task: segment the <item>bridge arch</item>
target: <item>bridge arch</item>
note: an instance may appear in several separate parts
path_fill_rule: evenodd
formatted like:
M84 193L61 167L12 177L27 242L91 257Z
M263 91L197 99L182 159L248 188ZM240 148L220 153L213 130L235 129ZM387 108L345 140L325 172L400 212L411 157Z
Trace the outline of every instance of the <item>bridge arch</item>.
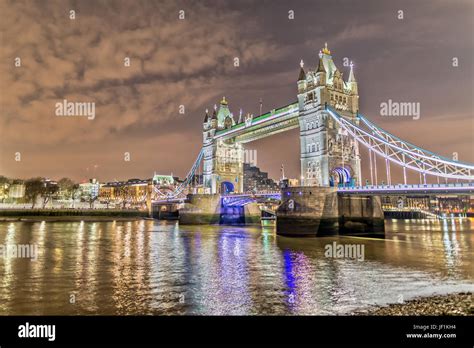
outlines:
M353 181L352 179L351 170L345 166L343 167L336 167L331 170L330 175L330 186L335 187L342 185L345 186L351 186Z
M221 184L221 194L225 194L229 193L234 192L234 184L228 181L223 181Z

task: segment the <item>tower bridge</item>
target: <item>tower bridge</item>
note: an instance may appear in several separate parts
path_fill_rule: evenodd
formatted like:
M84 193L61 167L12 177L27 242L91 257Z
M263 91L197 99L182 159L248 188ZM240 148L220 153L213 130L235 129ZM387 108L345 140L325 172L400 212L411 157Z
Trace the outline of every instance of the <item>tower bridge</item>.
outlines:
M341 125L328 110L329 105L344 119L356 125L360 122L358 115L359 105L358 87L351 63L348 81L344 81L342 72L338 70L333 61L329 50L326 45L320 52L316 70L305 71L303 62L301 62L297 85L297 101L254 118L250 113L243 116L241 111L237 122L229 109L228 103L224 97L218 109L216 105L211 116L206 110L203 125L203 165L204 187L212 194L243 191L243 172L242 161L244 148L243 144L295 128L300 128L300 151L301 171L305 186L336 186L340 184L361 184L360 154L357 141L342 131Z
M225 96L211 114L206 110L203 123L203 145L184 183L161 201L183 198L189 193L180 218L183 223L218 223L224 207L245 207L241 213L251 216L259 213L251 206L266 196L245 195L243 191L243 161L246 143L299 127L301 183L299 187L283 187L278 195L281 203L277 210L277 232L281 234L298 235L315 235L335 230L339 232L358 230L369 232L383 229L383 214L381 196L388 194L439 192L446 191L457 194L471 195L474 185L474 165L449 159L402 140L379 127L360 113L358 85L351 62L347 80L343 79L343 74L335 65L327 45L318 54L314 69L305 69L302 60L297 81L297 101L257 116L240 112L238 117L234 117ZM363 186L360 146L365 147L369 158L364 161L370 172L370 177ZM202 166L202 186L193 195L192 179ZM391 166L400 168L403 173L403 183L393 183ZM408 172L417 173L420 179L418 184L409 183ZM427 177L435 177L439 186L429 186ZM448 180L460 181L462 185L452 186ZM276 199L277 194L269 193L269 198ZM380 164L385 164L385 171L381 173ZM386 181L379 184L383 176Z

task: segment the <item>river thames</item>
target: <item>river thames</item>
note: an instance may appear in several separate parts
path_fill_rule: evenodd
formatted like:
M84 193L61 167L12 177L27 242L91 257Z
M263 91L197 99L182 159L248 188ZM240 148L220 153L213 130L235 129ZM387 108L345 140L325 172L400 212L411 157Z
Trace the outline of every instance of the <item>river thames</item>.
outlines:
M385 239L353 237L290 238L277 236L274 226L254 227L208 226L180 226L176 223L149 220L104 222L0 222L0 244L5 246L23 244L36 245L39 253L36 260L4 257L0 259L0 315L73 315L77 314L126 315L152 314L161 315L345 315L368 306L402 302L414 297L474 290L474 219L457 220L385 220ZM325 257L325 246L334 243L364 245L364 260Z

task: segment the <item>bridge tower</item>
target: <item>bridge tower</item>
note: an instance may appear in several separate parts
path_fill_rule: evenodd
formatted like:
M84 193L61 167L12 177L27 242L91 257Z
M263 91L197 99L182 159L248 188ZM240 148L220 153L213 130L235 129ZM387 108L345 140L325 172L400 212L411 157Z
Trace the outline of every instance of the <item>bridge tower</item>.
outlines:
M220 103L219 110L215 104L213 114L210 116L207 109L203 124L203 184L207 194L220 194L232 192L241 193L243 190L243 149L242 144L236 142L234 138L226 140L219 139L219 132L225 130L232 128L236 123L230 110L224 96Z
M302 186L320 186L357 185L361 183L361 169L358 143L345 134L327 112L324 106L328 105L337 110L339 114L358 125L357 115L359 106L357 84L353 70L352 61L350 67L350 73L347 81L343 81L343 75L334 64L331 54L326 45L319 53L318 64L314 70L304 70L303 60L301 63L301 68L297 84L298 88L298 101L299 111L301 172Z

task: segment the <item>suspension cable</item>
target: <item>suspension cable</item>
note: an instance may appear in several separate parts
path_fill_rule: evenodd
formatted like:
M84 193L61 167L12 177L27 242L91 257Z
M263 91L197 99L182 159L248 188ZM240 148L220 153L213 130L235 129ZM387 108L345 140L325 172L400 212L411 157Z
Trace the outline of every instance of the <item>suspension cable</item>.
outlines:
M369 147L369 152L370 168L370 177L371 179L370 184L372 185L374 184L373 169L372 152L372 151Z
M377 187L378 185L378 179L377 170L377 166L376 157L377 159L376 153L377 152L373 151L374 159L374 163L375 179L375 183Z
M372 149L374 153L375 163L375 170L377 170L376 161L377 154L378 154L399 165L411 169L420 173L424 172L433 175L465 180L473 180L474 178L470 174L470 169L474 169L474 165L460 162L455 162L440 157L428 151L417 148L408 148L408 143L399 140L387 139L382 135L378 129L372 129L372 134L370 134L353 123L345 119L329 106L325 108L337 123L338 122L355 140ZM385 154L382 148L383 145L387 145L390 148L391 154ZM409 157L407 162L402 162L401 155L404 154ZM442 165L448 165L450 172L442 171ZM367 139L372 139L373 143L369 145ZM387 137L395 137L387 133ZM421 168L421 164L425 164L425 168ZM365 121L362 115L358 116Z
M404 185L407 185L407 180L406 169L406 165L403 165L403 173L404 181ZM404 153L402 154L403 158L403 162L405 163L405 155Z

